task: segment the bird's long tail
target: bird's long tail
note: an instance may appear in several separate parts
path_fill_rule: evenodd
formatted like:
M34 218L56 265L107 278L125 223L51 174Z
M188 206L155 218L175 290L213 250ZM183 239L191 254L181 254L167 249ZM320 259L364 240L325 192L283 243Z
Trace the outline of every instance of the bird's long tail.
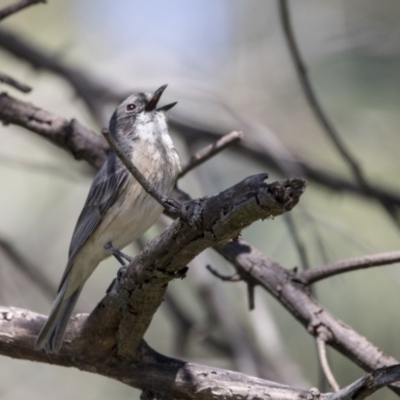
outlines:
M72 295L66 298L66 294L68 285L68 279L66 279L60 288L51 310L50 314L37 339L35 345L36 350L45 348L46 352L53 353L58 352L61 346L66 328L71 315L83 287L83 283Z

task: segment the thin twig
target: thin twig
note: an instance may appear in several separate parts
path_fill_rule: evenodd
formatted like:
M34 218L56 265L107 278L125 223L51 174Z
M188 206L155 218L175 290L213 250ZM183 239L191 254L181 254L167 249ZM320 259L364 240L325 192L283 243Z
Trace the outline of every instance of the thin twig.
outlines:
M192 156L182 168L179 178L181 178L185 175L190 171L206 161L220 152L232 144L237 142L243 138L243 132L233 131L223 136L214 143L209 145L204 148L200 150Z
M352 258L332 263L327 264L323 266L307 270L299 273L299 277L304 283L311 284L326 278L343 273L368 268L396 263L400 262L400 251L393 251L391 252L381 253L373 255L369 255L356 258Z
M35 284L39 287L45 296L51 300L53 300L56 292L56 288L52 282L48 278L39 268L37 268L32 264L23 256L7 241L1 238L0 239L0 250L3 251L6 256L9 257L17 269L18 268L24 274Z
M310 269L310 264L305 246L301 238L298 230L295 223L292 215L290 214L286 214L285 217L285 221L287 225L290 234L292 238L300 258L303 269L306 270Z
M238 274L228 275L224 275L210 265L206 265L207 270L211 272L212 274L213 275L223 281L234 282L238 282L242 280L241 276Z
M24 93L28 93L33 89L29 86L24 84L5 74L0 72L0 82L8 85L13 87L18 90Z
M360 186L367 192L373 192L374 190L368 182L360 166L354 156L341 138L332 123L328 118L322 108L313 88L310 80L308 76L308 72L299 50L295 37L291 22L290 13L287 0L279 0L280 16L281 21L285 37L294 66L300 83L307 101L317 120L321 125L341 156L349 166L355 178ZM381 204L394 222L399 229L400 227L400 221L394 206L385 200L380 199Z
M318 336L316 339L318 355L322 369L329 384L335 392L339 391L341 389L340 388L330 368L327 356L326 347L326 343L322 336Z
M103 128L101 132L111 148L132 175L138 182L146 192L151 196L171 215L180 216L180 207L178 203L174 200L169 198L161 193L153 186L149 182L132 162L127 158L118 145L107 128Z
M0 21L17 12L27 7L40 3L46 3L46 0L20 0L20 1L14 4L7 6L0 10Z

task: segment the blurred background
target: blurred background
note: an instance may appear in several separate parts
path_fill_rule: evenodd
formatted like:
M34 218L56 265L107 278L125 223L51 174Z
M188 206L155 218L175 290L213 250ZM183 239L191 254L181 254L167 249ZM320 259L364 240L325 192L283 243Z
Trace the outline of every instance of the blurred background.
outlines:
M192 132L187 126L220 133L243 129L246 142L271 155L265 163L238 148L226 150L185 177L178 185L194 197L215 194L251 174L269 171L270 181L300 175L308 178L309 186L300 203L287 217L257 223L243 232L243 237L268 256L288 268L316 267L329 261L399 249L400 228L373 196L361 196L314 179L287 160L299 160L323 174L333 174L358 187L354 175L316 119L301 89L282 29L277 0L167 0L160 1L88 0L48 0L48 4L31 7L1 22L1 28L16 35L63 64L87 74L94 82L123 94L139 90L153 91L164 83L170 84L162 102L179 101L171 113L173 138L183 161L213 139ZM370 185L400 195L399 180L400 112L400 2L361 0L327 2L305 0L288 2L294 32L311 81L322 108L361 167ZM227 368L305 388L316 386L327 392L320 371L314 339L268 293L256 288L256 310L249 312L245 284L223 282L212 276L205 267L208 263L226 275L235 271L211 249L192 262L186 279L169 285L168 297L155 316L145 338L158 352L198 363ZM95 172L90 167L32 133L15 126L0 126L0 305L27 308L47 315L66 262L70 238ZM400 358L399 321L398 311L400 276L394 265L341 275L314 285L316 297L326 308L393 357ZM0 357L0 399L106 399L114 396L120 399L139 399L140 392L109 379L76 370ZM94 113L62 76L22 61L0 46L0 70L33 87L32 93L23 94L1 84L1 90L68 119L75 118L97 132L105 125L117 103L98 97L99 108ZM85 287L77 308L79 312L90 312L101 298L119 268L112 259L103 262ZM364 371L330 348L329 357L334 374L342 387L363 375ZM10 243L28 267L40 270L49 281L48 287L35 283L5 249ZM144 241L157 235L169 221L164 218L146 234ZM387 400L397 397L385 388L371 398ZM307 257L301 257L294 237L298 236ZM137 244L126 250L133 255L140 250ZM11 1L0 0L1 8Z

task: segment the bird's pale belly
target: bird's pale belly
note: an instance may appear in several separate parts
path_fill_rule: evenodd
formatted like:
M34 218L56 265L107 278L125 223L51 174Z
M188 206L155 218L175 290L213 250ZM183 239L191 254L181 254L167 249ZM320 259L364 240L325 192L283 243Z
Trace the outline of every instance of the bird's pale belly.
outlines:
M123 201L117 201L108 212L101 224L101 235L96 238L97 245L103 247L109 242L116 248L121 250L129 244L141 237L157 220L161 214L163 209L154 199L145 192L139 184L136 183L127 187ZM103 254L103 258L107 257L111 254L107 251Z

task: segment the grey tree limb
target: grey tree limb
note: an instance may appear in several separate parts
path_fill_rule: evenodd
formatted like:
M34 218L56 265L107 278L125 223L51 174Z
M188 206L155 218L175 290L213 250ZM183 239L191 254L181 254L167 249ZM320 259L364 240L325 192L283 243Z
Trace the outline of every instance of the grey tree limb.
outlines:
M108 146L104 139L100 136L91 131L74 119L69 120L51 113L30 103L21 101L9 96L5 93L0 93L0 120L5 124L14 124L36 133L60 147L68 151L77 159L84 159L91 165L97 169L102 165L107 156Z
M142 340L138 352L138 357L124 362L112 356L100 362L84 359L84 348L73 337L72 330L67 331L67 339L71 342L68 353L50 354L34 351L33 346L36 336L45 320L44 316L23 309L0 307L0 354L11 357L75 368L109 377L132 387L164 394L168 398L207 400L211 398L218 400L229 400L233 398L240 400L258 399L281 400L363 400L377 390L400 379L400 365L384 367L366 375L338 392L324 394L315 389L306 390L292 387L230 371L182 361L164 356L155 351ZM75 331L81 329L88 316L82 314L75 317L72 322Z
M234 265L239 270L247 273L275 298L303 325L307 332L316 337L320 334L321 330L326 334L324 341L368 372L386 366L398 364L396 359L386 354L349 326L330 313L313 298L307 285L297 278L297 274L283 267L276 262L271 260L245 241L241 240L235 242L231 242L222 247L217 247L218 252ZM400 395L400 382L389 386L394 392Z

